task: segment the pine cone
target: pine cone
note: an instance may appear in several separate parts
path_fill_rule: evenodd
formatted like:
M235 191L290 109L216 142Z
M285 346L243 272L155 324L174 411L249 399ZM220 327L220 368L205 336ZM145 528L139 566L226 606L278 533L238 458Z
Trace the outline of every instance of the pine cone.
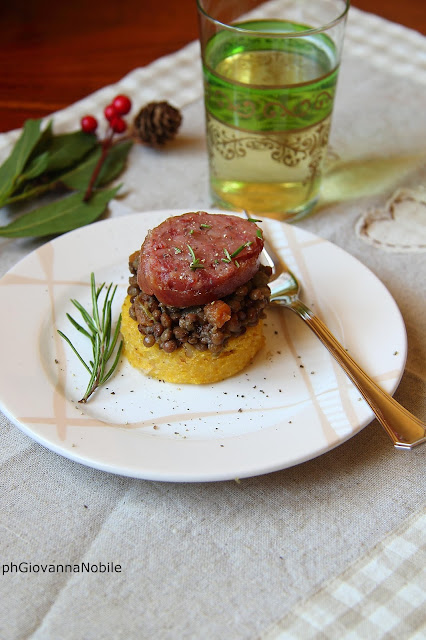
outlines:
M143 107L134 119L134 132L137 139L144 143L152 145L161 145L174 137L182 121L182 117L178 109L175 108L165 101L159 102L152 102Z

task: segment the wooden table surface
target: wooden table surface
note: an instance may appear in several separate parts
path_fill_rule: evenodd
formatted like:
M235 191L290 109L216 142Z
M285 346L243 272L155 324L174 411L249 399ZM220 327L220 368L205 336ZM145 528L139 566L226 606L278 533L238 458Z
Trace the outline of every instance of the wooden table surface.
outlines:
M161 56L174 52L198 37L195 0L127 0L120 2L105 0L100 4L84 0L57 3L45 0L16 0L2 5L2 36L0 40L0 128L2 132L21 127L25 119L42 117L66 106L109 84L116 82L133 69L147 64ZM426 12L424 0L354 0L352 5L426 34Z

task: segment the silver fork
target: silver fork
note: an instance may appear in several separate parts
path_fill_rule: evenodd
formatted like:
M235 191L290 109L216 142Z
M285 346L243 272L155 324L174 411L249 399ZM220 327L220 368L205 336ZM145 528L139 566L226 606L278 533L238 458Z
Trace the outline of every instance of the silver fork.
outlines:
M399 449L410 449L426 441L426 425L402 406L392 397L377 385L346 351L326 326L299 298L300 286L297 279L275 252L271 244L265 240L263 255L268 264L272 267L274 279L269 283L271 290L271 303L291 309L307 324L341 366L373 411L376 417L391 439L395 447ZM249 214L244 210L245 215L249 219Z

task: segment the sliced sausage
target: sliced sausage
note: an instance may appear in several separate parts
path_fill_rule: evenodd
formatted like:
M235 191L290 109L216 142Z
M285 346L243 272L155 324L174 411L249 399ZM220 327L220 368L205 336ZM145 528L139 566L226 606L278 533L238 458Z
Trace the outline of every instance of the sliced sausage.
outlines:
M261 231L255 223L230 214L211 214L201 211L197 211L169 218L149 232L141 248L137 279L141 290L150 295L155 295L159 301L170 306L183 307L206 304L229 294L252 278L258 270L263 243Z

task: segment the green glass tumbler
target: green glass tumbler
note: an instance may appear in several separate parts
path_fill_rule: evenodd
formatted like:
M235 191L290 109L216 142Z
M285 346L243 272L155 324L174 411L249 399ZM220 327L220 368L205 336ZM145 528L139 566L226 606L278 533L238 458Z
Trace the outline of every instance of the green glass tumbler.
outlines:
M318 200L328 141L344 36L345 24L350 0L275 0L269 3L250 0L197 0L203 72L210 187L213 203L220 207L233 210L246 210L252 213L272 214L282 220L295 221L308 214Z

